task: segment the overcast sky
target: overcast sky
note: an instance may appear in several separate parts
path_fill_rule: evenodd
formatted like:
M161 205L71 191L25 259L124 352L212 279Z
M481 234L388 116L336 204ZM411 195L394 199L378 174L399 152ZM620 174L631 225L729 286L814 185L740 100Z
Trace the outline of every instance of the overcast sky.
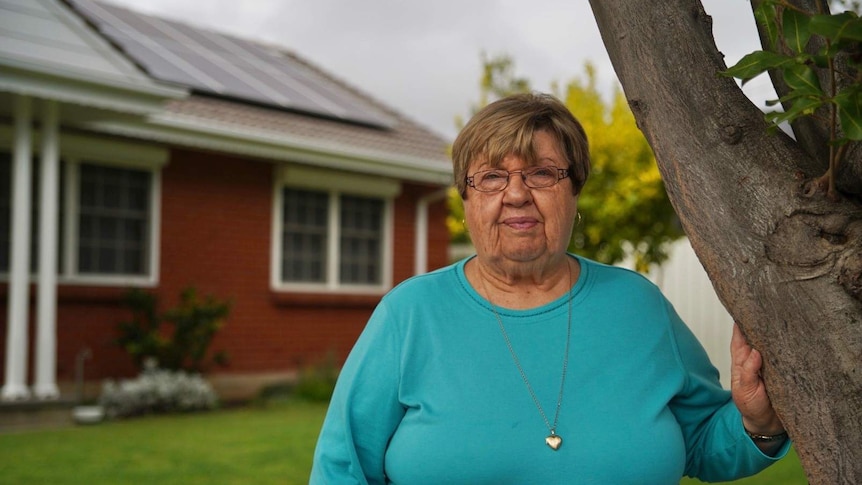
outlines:
M591 61L597 68L599 86L610 92L617 83L587 0L440 0L433 1L395 0L103 0L142 12L255 40L279 44L451 140L456 133L455 117L468 115L470 106L477 101L482 51L492 56L506 54L514 58L517 75L530 79L534 90L548 91L553 81L564 83L583 75L585 62ZM713 18L717 44L730 66L743 55L759 47L748 0L703 0L704 7ZM760 101L772 97L765 79L745 85L748 96Z

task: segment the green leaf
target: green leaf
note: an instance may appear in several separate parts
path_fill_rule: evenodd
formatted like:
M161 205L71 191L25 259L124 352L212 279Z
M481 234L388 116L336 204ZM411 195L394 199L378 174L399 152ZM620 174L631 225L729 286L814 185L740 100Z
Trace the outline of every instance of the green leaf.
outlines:
M814 112L826 103L820 98L805 97L807 98L801 98L794 100L791 109L792 113L799 113L802 115L809 115L814 114Z
M810 18L809 28L810 32L823 36L833 42L846 41L862 41L862 20L854 13L849 11L840 14L832 15L816 15Z
M791 122L801 117L813 114L819 108L824 105L824 101L818 98L805 97L797 99L793 102L789 109L783 112L776 111L767 113L766 118L776 125L786 122Z
M814 70L808 66L803 64L797 64L785 69L784 72L784 81L791 90L798 91L799 93L814 96L823 96L823 92L818 78Z
M745 82L757 76L770 69L780 68L794 63L794 59L790 57L767 51L755 51L745 56L733 66L720 74L741 79Z
M775 49L779 33L778 32L777 14L774 2L764 1L758 5L754 12L755 20L762 26L762 31L769 43L769 49Z
M845 137L851 140L862 140L862 95L857 89L849 92L846 91L838 94L834 100L839 110L839 118Z
M794 52L799 53L803 53L810 37L810 33L808 25L810 21L810 17L799 11L789 8L785 8L782 13L782 30L786 44Z
M784 103L795 100L799 98L805 97L809 97L824 100L824 102L827 101L827 97L823 93L810 90L801 89L797 90L792 90L790 91L779 99L780 102Z
M810 58L814 65L819 68L828 68L829 64L829 55L817 55L815 56L811 56Z

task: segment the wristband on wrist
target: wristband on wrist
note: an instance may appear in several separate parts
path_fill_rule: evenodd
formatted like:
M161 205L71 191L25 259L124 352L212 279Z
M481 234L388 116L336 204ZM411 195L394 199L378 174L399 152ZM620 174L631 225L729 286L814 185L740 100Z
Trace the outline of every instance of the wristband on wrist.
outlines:
M761 434L753 433L748 430L744 428L746 433L753 441L758 442L773 442L782 441L788 437L787 431L774 435L765 435Z

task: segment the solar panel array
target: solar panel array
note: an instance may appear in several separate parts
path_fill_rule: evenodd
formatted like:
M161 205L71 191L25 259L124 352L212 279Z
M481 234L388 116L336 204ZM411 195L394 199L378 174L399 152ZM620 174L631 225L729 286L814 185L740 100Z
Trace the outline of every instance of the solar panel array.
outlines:
M276 48L176 22L141 14L107 4L86 0L71 0L72 5L105 36L118 46L150 75L159 80L187 86L196 91L339 120L386 128L394 126L394 119L364 99Z

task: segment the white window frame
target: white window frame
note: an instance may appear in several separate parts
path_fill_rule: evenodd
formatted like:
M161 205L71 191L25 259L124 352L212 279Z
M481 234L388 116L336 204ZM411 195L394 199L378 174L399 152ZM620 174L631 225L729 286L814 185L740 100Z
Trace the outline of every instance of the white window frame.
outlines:
M401 183L394 179L295 165L278 167L274 178L271 247L271 287L274 291L301 293L380 294L391 288L394 253L394 201L401 191ZM283 188L326 192L329 197L327 261L325 282L321 283L283 281L281 277L283 217ZM346 284L340 282L340 204L342 194L376 198L383 201L382 249L381 276L379 284Z
M66 158L66 168L67 172L64 207L67 209L65 219L64 263L62 271L58 278L59 282L106 286L154 286L158 283L159 271L161 171L153 167L96 160L89 157L85 159L73 158ZM81 164L88 164L138 170L151 173L149 219L149 233L147 262L148 266L142 275L118 274L80 273L78 267L78 235L80 188L80 168Z
M61 284L100 286L133 287L156 287L159 281L161 226L161 169L169 160L169 150L165 147L71 134L61 134L59 145L60 161L66 172L64 183L64 200L60 202L65 210L62 233L63 263L56 281ZM79 194L79 169L81 163L147 171L151 173L150 230L148 245L148 260L149 266L144 275L98 274L80 274L77 269ZM5 126L0 128L0 147L12 152L11 131ZM41 145L39 132L33 134L33 157L37 164ZM8 281L8 273L0 274L0 280ZM31 280L35 280L35 275L31 275Z

